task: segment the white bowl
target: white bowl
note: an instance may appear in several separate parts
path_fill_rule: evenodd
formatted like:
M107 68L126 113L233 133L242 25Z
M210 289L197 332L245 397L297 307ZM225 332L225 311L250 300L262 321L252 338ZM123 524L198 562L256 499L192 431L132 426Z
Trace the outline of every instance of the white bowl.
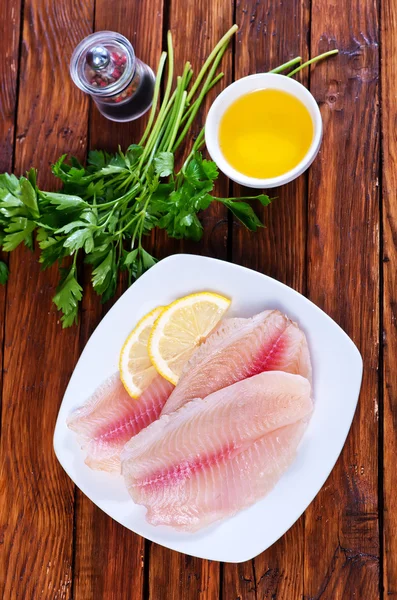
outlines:
M266 549L288 530L304 511L324 484L342 449L356 408L362 378L362 359L355 345L335 322L305 297L280 282L254 271L215 259L186 255L175 255L158 263L129 288L106 315L90 338L73 373L60 408L54 435L54 447L57 458L74 483L103 511L129 529L163 546L200 558L230 562L247 561ZM268 308L277 308L297 322L307 335L312 357L315 410L298 451L295 461L269 494L249 508L213 526L196 533L179 533L168 527L154 527L145 520L145 507L134 504L125 487L121 476L91 470L84 462L85 457L73 433L66 425L66 419L70 412L82 404L105 378L118 370L118 356L125 338L142 316L158 305L165 305L184 295L203 290L211 290L233 298L229 316L250 316Z
M259 73L242 78L231 84L220 93L210 108L205 125L205 140L208 151L212 159L223 173L238 184L253 188L274 188L292 181L303 173L313 162L320 148L323 130L321 113L315 99L308 89L295 80L283 75L267 73ZM300 163L293 169L282 175L272 178L257 178L244 175L232 167L225 158L221 150L219 142L219 126L223 115L227 108L240 97L250 92L263 89L275 89L290 93L303 103L309 112L313 121L314 131L313 139L308 151Z

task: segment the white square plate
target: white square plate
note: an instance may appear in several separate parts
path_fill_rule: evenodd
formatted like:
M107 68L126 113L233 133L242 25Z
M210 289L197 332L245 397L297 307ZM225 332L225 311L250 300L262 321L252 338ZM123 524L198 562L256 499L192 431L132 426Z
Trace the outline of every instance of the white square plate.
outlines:
M350 427L359 396L362 374L362 359L355 345L335 322L306 298L280 282L254 271L219 260L189 255L176 255L163 260L153 267L128 289L107 314L92 335L83 352L71 378L60 409L54 435L54 447L57 458L74 483L102 510L124 526L150 540L177 551L202 558L228 562L241 562L252 558L266 549L285 533L305 510L325 482L341 451ZM169 528L152 526L145 521L145 508L134 504L124 487L122 477L92 470L84 464L84 456L72 431L67 428L66 419L71 410L81 405L103 380L118 370L118 356L125 338L142 316L158 305L165 305L184 295L207 289L233 298L229 316L251 316L265 309L278 309L297 322L307 335L312 358L315 409L294 463L268 495L253 506L218 524L193 534L176 532Z

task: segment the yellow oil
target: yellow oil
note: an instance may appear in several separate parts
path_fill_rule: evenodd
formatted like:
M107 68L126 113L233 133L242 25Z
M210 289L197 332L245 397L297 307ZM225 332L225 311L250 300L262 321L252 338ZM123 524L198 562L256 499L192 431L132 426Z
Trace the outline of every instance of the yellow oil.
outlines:
M239 172L247 176L258 178L271 178L283 175L298 165L306 154L312 142L314 131L313 122L309 112L302 102L292 95L286 92L274 89L263 89L248 93L238 99L228 107L221 120L219 130L219 139L221 151L230 165Z

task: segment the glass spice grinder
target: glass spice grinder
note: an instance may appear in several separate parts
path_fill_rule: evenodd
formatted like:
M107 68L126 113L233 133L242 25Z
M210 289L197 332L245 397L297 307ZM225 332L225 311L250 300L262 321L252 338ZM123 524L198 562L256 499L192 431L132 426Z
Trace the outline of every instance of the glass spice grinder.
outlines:
M80 42L73 52L70 64L70 73L75 84L82 90L91 95L101 113L107 118L114 121L125 122L136 119L143 115L151 106L153 97L155 78L154 74L150 67L136 58L133 47L127 38L118 33L109 31L100 31L88 36Z

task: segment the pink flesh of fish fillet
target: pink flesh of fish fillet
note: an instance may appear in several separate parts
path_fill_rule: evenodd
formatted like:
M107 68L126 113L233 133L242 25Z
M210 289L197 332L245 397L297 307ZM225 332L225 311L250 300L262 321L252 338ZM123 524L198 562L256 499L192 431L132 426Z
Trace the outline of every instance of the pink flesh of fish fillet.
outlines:
M249 506L268 493L292 462L312 410L310 382L302 376L273 371L260 374L218 391L203 399L194 399L172 414L162 416L127 443L122 453L122 473L133 500L147 508L147 520L154 525L168 525L181 530L194 531Z
M153 421L158 418L162 409L174 386L160 376L156 376L149 386L138 399L131 398L126 391L121 381L118 372L101 385L86 403L71 414L67 422L69 428L76 432L83 449L87 452L86 463L91 469L120 472L120 453L126 442Z
M251 318L235 318L224 320L193 355L186 365L177 386L170 396L163 409L161 414L169 414L194 398L203 398L216 391L244 379L265 371L277 370L301 375L311 381L311 365L309 351L305 335L295 324L277 310L263 312Z

